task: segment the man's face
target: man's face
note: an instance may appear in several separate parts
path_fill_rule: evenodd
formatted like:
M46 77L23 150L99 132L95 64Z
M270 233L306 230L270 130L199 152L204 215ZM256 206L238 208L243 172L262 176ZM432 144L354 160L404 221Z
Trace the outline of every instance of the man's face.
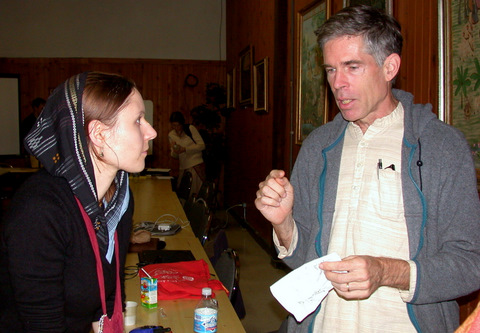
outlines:
M326 76L338 106L344 118L349 121L354 122L361 127L364 132L369 125L373 123L375 119L383 117L392 112L394 108L394 104L392 104L392 98L390 85L391 75L387 75L385 66L380 67L376 62L372 55L366 53L362 36L355 37L351 36L344 36L328 41L324 46L324 61L326 72Z

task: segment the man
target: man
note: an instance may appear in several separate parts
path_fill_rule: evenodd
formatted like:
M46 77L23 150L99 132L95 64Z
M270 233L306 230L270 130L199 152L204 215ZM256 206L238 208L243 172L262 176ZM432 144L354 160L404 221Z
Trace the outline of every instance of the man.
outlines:
M402 42L399 24L393 18L367 6L356 6L343 9L327 21L317 32L319 44L323 51L326 76L340 111L334 120L317 129L304 141L293 170L290 183L283 170L273 170L259 186L255 205L273 226L275 243L280 257L293 269L318 257L335 252L343 259L338 262L325 262L319 265L334 287L315 312L298 324L291 316L288 321L288 332L452 332L459 324L458 306L455 299L480 288L480 211L474 166L468 145L459 131L440 121L431 111L431 105L413 104L412 94L391 88L400 67Z

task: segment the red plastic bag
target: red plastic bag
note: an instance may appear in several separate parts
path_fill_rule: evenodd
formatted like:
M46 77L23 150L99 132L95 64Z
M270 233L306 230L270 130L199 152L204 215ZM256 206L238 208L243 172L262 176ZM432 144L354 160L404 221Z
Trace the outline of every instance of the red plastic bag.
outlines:
M185 298L201 298L202 288L209 287L213 290L224 290L229 293L219 280L211 279L208 264L203 260L197 260L195 261L187 261L172 263L163 263L146 265L139 272L140 278L148 276L144 271L153 278L158 278L158 287L157 292L159 300L163 300Z

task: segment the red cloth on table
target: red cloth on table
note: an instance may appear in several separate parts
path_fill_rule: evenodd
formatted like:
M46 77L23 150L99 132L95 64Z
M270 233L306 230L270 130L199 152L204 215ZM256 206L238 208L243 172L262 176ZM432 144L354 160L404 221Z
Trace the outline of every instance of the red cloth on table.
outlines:
M200 298L202 294L202 288L209 287L213 290L224 290L229 293L219 280L211 279L208 265L203 259L194 261L187 261L172 263L163 263L146 265L139 272L140 278L147 277L147 272L150 277L158 279L157 286L158 299L163 300L185 298Z

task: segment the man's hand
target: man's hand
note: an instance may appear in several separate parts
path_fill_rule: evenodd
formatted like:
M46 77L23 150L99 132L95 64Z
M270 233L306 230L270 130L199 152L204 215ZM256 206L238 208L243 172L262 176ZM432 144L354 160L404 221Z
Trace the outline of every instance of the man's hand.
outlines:
M364 256L349 256L338 262L322 262L319 267L324 270L327 279L331 281L334 288L339 296L348 299L368 299L380 286L387 286L404 290L408 290L410 281L410 267L407 261L397 259L380 257Z
M267 220L271 222L282 245L287 247L290 243L293 229L293 220L292 213L294 197L294 193L293 188L289 181L285 176L285 172L282 170L272 170L265 180L259 184L259 189L256 194L255 206L263 215Z

